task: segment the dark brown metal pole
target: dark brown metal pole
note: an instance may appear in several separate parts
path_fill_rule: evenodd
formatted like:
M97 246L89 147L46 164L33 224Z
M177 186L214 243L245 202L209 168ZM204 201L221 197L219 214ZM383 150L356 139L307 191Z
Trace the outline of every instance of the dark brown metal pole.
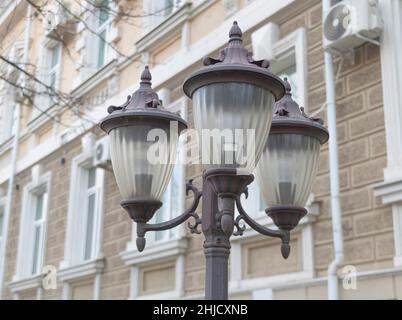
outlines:
M204 177L203 182L202 213L202 230L205 236L204 247L204 252L206 260L205 289L205 300L228 300L228 262L230 251L230 242L229 238L222 230L220 224L220 217L218 207L218 198L211 185Z

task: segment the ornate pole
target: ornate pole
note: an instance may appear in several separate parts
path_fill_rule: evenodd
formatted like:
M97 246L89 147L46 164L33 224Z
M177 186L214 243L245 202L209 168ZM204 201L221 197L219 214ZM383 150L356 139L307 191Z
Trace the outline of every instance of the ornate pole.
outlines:
M228 262L230 251L230 236L227 236L222 230L219 220L218 198L216 194L213 190L210 182L203 176L203 183L202 217L202 231L205 237L204 244L204 251L206 262L205 287L205 299L210 300L228 300Z

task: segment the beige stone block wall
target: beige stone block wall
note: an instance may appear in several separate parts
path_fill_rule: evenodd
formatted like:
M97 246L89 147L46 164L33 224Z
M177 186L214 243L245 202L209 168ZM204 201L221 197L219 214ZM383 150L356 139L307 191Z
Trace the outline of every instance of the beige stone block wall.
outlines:
M348 290L342 287L342 280L340 283L339 290L340 298L344 300L390 300L401 299L401 275L385 275L385 274L378 277L368 277L358 278L356 282L356 287ZM318 284L308 284L302 287L284 288L274 288L273 293L274 299L281 300L293 299L300 300L323 300L327 299L327 287L325 281L322 281Z
M93 282L88 282L84 283L74 284L71 289L71 293L72 299L77 300L89 300L93 299Z
M174 261L164 263L160 263L155 265L145 266L140 268L140 278L139 289L140 295L146 295L161 292L170 291L175 289L175 265Z
M287 260L284 260L280 254L280 241L272 239L257 240L259 239L248 240L245 244L242 245L243 273L243 278L246 279L262 277L267 277L276 275L302 271L302 263L300 239L300 235L295 234L292 238L290 243L292 253Z

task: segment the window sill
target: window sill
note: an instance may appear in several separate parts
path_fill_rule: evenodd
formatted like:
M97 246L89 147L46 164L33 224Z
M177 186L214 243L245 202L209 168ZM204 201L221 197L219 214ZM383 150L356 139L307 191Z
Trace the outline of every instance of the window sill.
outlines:
M7 150L11 149L12 145L13 145L14 135L13 135L8 138L4 140L0 143L0 155L7 151Z
M153 294L143 295L138 296L134 299L139 300L174 300L181 299L183 295L180 291L181 290L174 290L170 291L167 291Z
M306 271L298 271L300 272L295 272L265 277L260 277L245 279L237 280L233 280L229 282L229 294L235 294L253 291L265 288L269 288L277 286L285 286L289 284L302 283L308 280L314 279L314 273Z
M47 122L53 120L49 117L55 116L58 110L61 110L57 108L56 107L57 103L54 103L48 107L44 110L40 111L36 111L39 113L28 122L27 126L27 130L30 134L34 132L43 126Z
M167 41L181 33L181 27L190 17L191 11L190 9L192 4L188 2L183 4L180 8L168 16L164 21L152 28L141 38L136 42L137 51L141 52L151 50L155 47L159 45L163 38L163 42Z
M381 183L377 184L373 186L374 192L374 196L376 197L380 197L382 201L383 204L394 204L399 202L402 201L402 178L397 178L391 181L385 181Z
M126 265L137 265L145 263L152 261L159 261L173 258L185 253L188 245L187 238L181 238L179 239L174 239L159 243L155 243L147 246L143 252L139 252L136 248L134 242L128 242L126 251L125 251L120 254L122 258Z
M67 266L67 261L62 261L59 268L58 273L58 279L62 282L68 282L78 280L85 278L94 276L97 274L102 272L104 268L104 259L102 258L92 260L88 261L72 266Z
M39 273L39 275L32 276L21 279L19 279L15 276L14 275L13 280L9 285L11 292L16 293L32 289L35 289L41 286L42 282L43 275Z
M74 97L78 98L86 94L108 78L113 74L114 74L118 66L118 62L117 59L113 59L104 65L104 66L97 70L91 75L82 81L75 85L71 91L71 93Z

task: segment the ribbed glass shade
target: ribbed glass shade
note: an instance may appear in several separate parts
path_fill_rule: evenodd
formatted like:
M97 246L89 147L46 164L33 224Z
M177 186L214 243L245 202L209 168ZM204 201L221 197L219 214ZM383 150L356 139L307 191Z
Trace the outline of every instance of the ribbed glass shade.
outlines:
M268 207L282 205L287 205L304 207L311 191L313 181L316 175L318 167L318 161L320 153L320 143L318 139L308 136L297 134L274 134L269 136L266 146L257 167L256 176L265 203Z
M241 168L251 173L258 162L264 147L270 129L273 113L274 97L270 91L247 83L218 83L201 87L194 92L193 97L194 124L201 140L200 146L204 165L207 168L228 167ZM212 133L215 128L224 134L225 138L217 139L206 139L205 133ZM255 134L253 139L247 139L247 129L255 130ZM248 150L253 150L253 152L247 152L248 147L254 144L255 148ZM209 147L206 147L206 140L209 140ZM227 132L232 138L227 140ZM237 136L235 129L243 129L237 131ZM240 136L243 137L241 142ZM202 129L210 129L206 131Z
M161 200L164 192L169 182L172 172L176 155L178 137L172 137L171 142L169 136L169 127L163 129L167 135L167 146L162 151L165 161L156 164L149 161L148 156L149 149L153 144L155 147L155 141L147 141L147 136L150 130L155 128L151 125L138 125L134 126L121 127L114 129L110 132L110 150L113 169L121 195L124 200Z

